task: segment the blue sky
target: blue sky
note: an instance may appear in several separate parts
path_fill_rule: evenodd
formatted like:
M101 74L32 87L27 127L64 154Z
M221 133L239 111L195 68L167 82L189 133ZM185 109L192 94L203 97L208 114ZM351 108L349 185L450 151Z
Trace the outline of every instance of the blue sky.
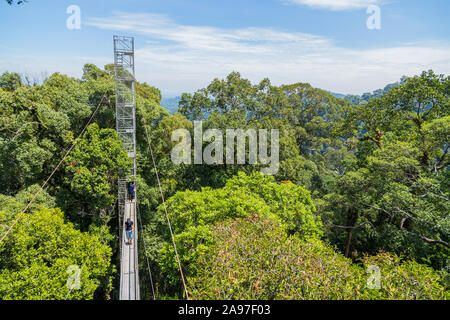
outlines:
M415 75L428 68L448 75L450 71L450 54L449 21L450 1L444 0L224 0L121 0L70 1L31 0L23 5L8 6L5 0L0 0L0 26L2 33L0 40L0 72L16 71L38 79L57 71L80 78L83 64L90 62L101 66L112 62L112 35L134 35L136 44L136 78L159 88L167 98L204 87L215 77L222 78L232 71L238 71L245 77L256 83L267 76L275 85L305 81L317 87L336 92L358 94L372 91L397 80L403 75ZM378 5L381 11L381 30L369 30L365 24L370 15L365 11L369 5ZM70 15L65 12L70 5L78 5L81 11L81 30L69 30L65 24Z

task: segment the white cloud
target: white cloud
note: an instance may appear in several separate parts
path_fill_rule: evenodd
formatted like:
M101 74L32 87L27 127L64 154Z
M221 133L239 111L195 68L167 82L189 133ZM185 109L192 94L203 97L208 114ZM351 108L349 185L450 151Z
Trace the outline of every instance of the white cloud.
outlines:
M403 75L415 75L424 70L432 69L439 73L450 74L450 42L410 43L393 47L370 49L351 49L337 46L332 39L311 34L292 32L271 28L256 28L252 27L229 29L205 26L181 25L164 15L154 14L139 14L116 12L113 16L104 18L89 18L85 25L113 31L120 34L125 33L138 35L136 46L136 76L141 81L145 81L161 89L165 96L195 91L208 85L211 79L224 77L232 71L239 71L243 76L255 83L267 77L276 85L300 82L307 82L316 87L342 93L360 94L384 87L388 83L395 82ZM11 70L39 75L45 69L48 74L59 72L80 77L84 63L90 62L101 66L112 61L109 52L102 57L54 56L22 55L12 54L1 57L0 70Z
M307 82L314 86L337 92L359 94L383 87L388 83L398 81L402 75L414 75L428 69L433 69L437 72L448 74L450 70L449 43L417 43L388 48L358 50L339 47L330 38L304 33L290 32L269 28L252 28L228 29L205 26L191 26L178 24L164 15L152 14L138 14L117 12L110 18L90 18L86 24L98 28L143 35L149 40L144 44L138 43L136 53L137 64L136 75L142 81L146 81L161 89L164 95L169 95L192 91L206 86L212 79L225 76L232 71L239 71L243 76L255 82L267 77L275 84Z
M5 54L0 61L0 74L5 71L13 72L17 72L39 82L56 72L74 77L80 78L83 72L82 69L85 63L93 63L102 68L106 64L111 63L111 58L105 57L81 56L42 55L36 54L21 54Z
M326 9L335 11L342 10L347 10L367 8L371 5L376 5L381 3L381 0L288 0L289 4L290 3L307 6L314 8L321 9Z

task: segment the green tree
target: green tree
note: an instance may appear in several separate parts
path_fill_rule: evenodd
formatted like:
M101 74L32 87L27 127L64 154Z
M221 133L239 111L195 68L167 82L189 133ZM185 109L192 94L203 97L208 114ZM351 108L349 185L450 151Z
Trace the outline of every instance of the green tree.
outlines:
M214 243L212 235L212 225L228 219L242 218L255 214L278 221L285 231L294 234L300 238L321 237L321 224L319 219L315 214L315 209L308 191L302 187L296 186L291 183L278 185L270 175L266 177L258 172L248 176L242 173L228 181L225 187L217 189L204 188L200 191L192 191L178 192L166 202L180 258L185 274L190 276L195 274L198 270L196 266L197 259L202 252L208 251L210 246ZM174 251L170 237L163 207L159 206L153 227L153 235L148 237L150 242L163 244L158 252L152 251L148 253L158 264L165 280L173 287L167 288L172 294L180 285L178 266L174 258Z
M196 299L236 299L265 300L280 299L311 300L392 299L449 299L449 294L442 282L442 278L431 268L412 261L403 261L395 255L382 253L375 256L365 258L362 266L353 264L322 241L315 239L302 240L296 237L289 237L276 222L253 215L244 219L229 220L218 224L213 228L214 245L208 250L203 252L197 262L198 274L187 279L191 298ZM369 266L376 267L380 270L378 287L370 287L372 275Z
M353 250L357 256L362 252L376 253L380 249L406 255L439 269L448 269L449 239L448 208L448 172L449 158L448 154L449 78L429 71L408 79L380 97L349 111L345 119L337 129L342 136L349 138L354 135L358 138L356 160L348 163L347 172L337 180L333 192L325 197L327 205L322 207L324 220L329 221L325 216L331 217L331 223L339 226L331 226L330 238L341 247L345 248L347 254ZM341 235L343 230L348 236L344 247ZM357 236L354 243L350 244L352 234Z
M359 285L361 274L356 266L351 265L351 261L334 251L319 240L309 240L305 242L296 237L289 237L276 222L254 215L244 219L231 220L215 225L214 230L215 245L203 253L199 260L197 267L199 271L195 277L190 277L188 281L192 299L248 299L252 300L295 299L299 300L310 299L353 299L357 298L361 289Z
M58 209L47 209L43 208L30 214L25 214L20 222L0 246L0 299L5 300L42 300L65 299L69 291L67 284L68 279L72 276L70 266L74 266L80 270L80 288L72 290L69 299L93 299L95 291L102 287L106 295L111 289L111 274L114 268L110 265L111 251L110 247L101 242L111 240L106 228L93 230L89 233L83 233L75 229L71 223L65 223L62 211ZM0 210L0 222L4 219L6 213ZM97 243L99 235L103 238Z
M6 0L6 1L9 5L13 5L11 4L17 3L18 5L20 4L22 4L29 1L27 0L15 0L17 1L13 0Z
M127 172L131 166L131 162L126 152L122 150L122 144L117 135L116 131L112 129L101 129L94 123L88 127L83 137L77 144L71 154L66 158L65 163L64 188L58 193L58 201L63 209L70 215L73 222L76 222L85 228L92 222L99 222L98 218L109 208L113 206L117 194L116 183L119 172ZM86 219L87 214L94 217L91 219Z
M14 73L4 72L0 77L0 88L2 88L9 91L13 91L17 89L19 87L23 85L22 82L21 77L18 73Z

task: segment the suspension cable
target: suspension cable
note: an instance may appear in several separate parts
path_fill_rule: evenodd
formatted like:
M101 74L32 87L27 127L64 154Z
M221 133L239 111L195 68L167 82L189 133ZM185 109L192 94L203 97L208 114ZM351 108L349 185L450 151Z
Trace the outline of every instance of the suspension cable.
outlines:
M27 205L15 220L0 240L0 245L6 237L16 224L21 218L43 189L62 164L66 158L71 152L93 119L101 105L106 95L106 91L102 96L101 100L83 129L73 143L61 160L46 180Z
M155 293L152 276L150 265L147 253L147 249L144 231L143 229L143 225L140 213L139 202L137 201L137 197L136 195L137 210L138 214L139 222L141 226L141 232L143 240L144 246L144 251L146 259L147 266L149 274L151 287L152 291L153 300L156 300Z
M160 192L166 217L168 224L171 237L175 252L176 258L178 265L183 284L187 300L188 299L189 299L187 287L185 282L184 275L182 269L181 264L178 253L172 229L165 202L164 195L162 189L156 164L151 145L151 142L149 138L148 132L146 127L144 126L147 139L147 142L150 150L153 163L157 179Z

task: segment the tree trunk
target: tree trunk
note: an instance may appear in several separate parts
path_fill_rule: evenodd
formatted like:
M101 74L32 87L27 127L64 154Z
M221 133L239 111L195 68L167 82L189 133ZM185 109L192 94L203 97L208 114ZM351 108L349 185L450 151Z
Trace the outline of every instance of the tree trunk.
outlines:
M349 256L351 241L353 229L352 228L348 230L347 236L347 240L345 253L345 257L347 257L348 259Z
M359 216L359 215L358 211L353 208L349 208L347 214L347 224L348 228L347 235L347 240L345 252L345 257L349 258L351 243L353 232L353 230L358 220Z

